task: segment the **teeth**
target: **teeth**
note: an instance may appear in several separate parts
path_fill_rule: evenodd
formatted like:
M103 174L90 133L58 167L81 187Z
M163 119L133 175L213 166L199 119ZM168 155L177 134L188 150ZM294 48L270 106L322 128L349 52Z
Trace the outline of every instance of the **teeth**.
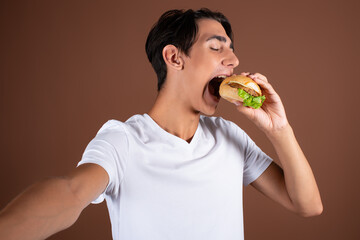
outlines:
M223 79L227 77L226 75L220 75L216 77L219 78L223 78Z

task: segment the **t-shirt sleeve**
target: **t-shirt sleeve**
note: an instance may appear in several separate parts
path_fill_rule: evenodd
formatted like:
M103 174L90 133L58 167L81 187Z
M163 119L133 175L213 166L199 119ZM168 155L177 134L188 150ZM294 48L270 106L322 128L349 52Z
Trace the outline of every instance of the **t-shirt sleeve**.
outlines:
M124 173L126 166L128 143L126 133L121 129L114 129L114 125L107 127L110 123L106 123L100 130L94 139L92 139L86 148L84 152L81 160L77 166L88 163L100 165L107 173L109 177L109 182L104 192L96 199L91 203L101 203L104 199L105 195L119 195L120 185L122 180L124 176Z
M246 146L244 156L244 163L243 180L243 184L246 186L257 179L267 168L271 163L272 159L259 148L249 136L244 133L244 134L246 138Z

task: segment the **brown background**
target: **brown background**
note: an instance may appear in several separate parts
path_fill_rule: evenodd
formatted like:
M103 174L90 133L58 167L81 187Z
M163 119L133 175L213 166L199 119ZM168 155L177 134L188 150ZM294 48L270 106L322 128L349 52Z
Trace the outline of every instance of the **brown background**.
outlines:
M241 63L236 71L261 72L268 77L284 101L289 119L316 175L324 203L324 213L319 217L304 219L296 216L249 188L245 188L245 239L360 239L359 220L359 150L359 107L358 100L359 78L360 6L359 1L199 1L147 1L143 3L135 1L15 1L0 1L0 62L0 128L1 133L0 208L4 207L9 201L30 184L48 177L61 175L73 169L81 157L83 150L104 122L110 119L125 120L133 114L148 112L156 96L156 77L145 55L144 44L149 29L163 11L174 8L197 8L205 6L211 9L222 11L231 21L235 35L235 49ZM105 203L98 205L92 205L85 210L76 224L69 229L55 235L49 239L111 239L111 232ZM274 150L263 134L234 110L233 106L222 101L216 114L238 123L269 155L274 156Z

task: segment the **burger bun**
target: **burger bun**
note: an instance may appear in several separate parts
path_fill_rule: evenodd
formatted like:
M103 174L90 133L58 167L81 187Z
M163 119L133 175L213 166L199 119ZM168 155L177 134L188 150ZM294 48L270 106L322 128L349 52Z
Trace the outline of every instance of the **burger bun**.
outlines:
M243 75L234 75L224 79L221 84L219 89L219 93L221 97L230 102L238 101L243 102L243 100L238 94L238 88L242 88L243 89L250 94L254 96L261 96L262 94L261 90L259 86L255 81L250 78Z

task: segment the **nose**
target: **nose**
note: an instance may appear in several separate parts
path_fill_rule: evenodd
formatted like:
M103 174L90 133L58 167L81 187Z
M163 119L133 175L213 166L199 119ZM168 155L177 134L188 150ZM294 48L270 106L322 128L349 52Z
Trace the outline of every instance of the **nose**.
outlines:
M224 66L234 68L238 66L239 62L239 61L232 49L231 51L229 48L228 53L224 58L222 62L222 63Z

